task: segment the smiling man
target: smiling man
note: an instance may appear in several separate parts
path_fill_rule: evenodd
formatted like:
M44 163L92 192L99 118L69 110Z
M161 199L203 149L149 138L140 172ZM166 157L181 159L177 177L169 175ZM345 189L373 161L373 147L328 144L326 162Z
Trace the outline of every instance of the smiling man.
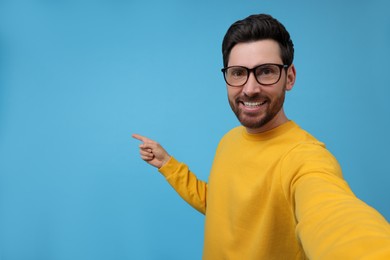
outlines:
M283 107L286 91L292 90L297 73L293 64L294 50L292 41L285 27L270 15L259 14L250 16L233 24L226 33L222 46L224 67L222 71L226 84L229 103L241 124L227 133L221 140L218 146L208 182L197 179L187 166L168 154L160 144L135 133L134 138L141 140L140 150L141 158L159 170L178 193L192 206L206 216L203 258L208 260L235 259L390 259L390 228L388 222L375 210L356 198L344 180L338 162L322 143L286 117Z

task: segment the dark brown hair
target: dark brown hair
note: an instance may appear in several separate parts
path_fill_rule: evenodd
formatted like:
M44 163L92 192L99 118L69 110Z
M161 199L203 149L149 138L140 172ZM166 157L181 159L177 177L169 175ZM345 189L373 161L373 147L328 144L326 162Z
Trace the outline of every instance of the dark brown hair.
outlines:
M231 50L236 44L260 40L271 39L276 41L280 46L282 62L286 65L291 65L294 57L294 47L290 35L284 26L277 20L271 16L266 14L259 14L257 15L252 15L242 20L240 20L231 25L227 31L223 40L222 47L223 61L224 67L227 67Z

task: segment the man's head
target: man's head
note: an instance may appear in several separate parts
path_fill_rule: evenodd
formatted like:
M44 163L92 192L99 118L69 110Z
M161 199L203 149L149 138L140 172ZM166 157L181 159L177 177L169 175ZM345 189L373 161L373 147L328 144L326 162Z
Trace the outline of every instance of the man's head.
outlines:
M225 68L222 70L227 84L229 103L233 111L243 126L251 133L261 132L269 130L282 124L288 120L283 110L283 106L285 97L285 92L292 89L295 82L295 68L292 63L293 59L293 44L287 31L277 20L268 15L254 15L235 23L229 28L223 42L223 56Z

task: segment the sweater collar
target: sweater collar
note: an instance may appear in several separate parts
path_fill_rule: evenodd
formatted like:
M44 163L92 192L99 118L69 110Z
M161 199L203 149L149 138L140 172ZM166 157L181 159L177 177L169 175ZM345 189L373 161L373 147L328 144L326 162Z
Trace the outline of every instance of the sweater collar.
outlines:
M290 120L277 127L267 131L259 133L253 134L248 133L245 128L246 127L241 127L243 136L246 139L255 141L266 140L272 139L281 135L298 126L295 122L294 122Z

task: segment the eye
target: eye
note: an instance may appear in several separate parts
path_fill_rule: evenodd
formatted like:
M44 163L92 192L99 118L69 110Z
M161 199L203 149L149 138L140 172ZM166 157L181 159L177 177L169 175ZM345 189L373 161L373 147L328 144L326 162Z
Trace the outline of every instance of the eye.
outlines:
M265 66L258 67L256 71L256 75L259 76L268 76L277 75L279 70L277 66L271 65L263 65Z
M260 70L260 74L263 75L267 75L272 74L272 70L268 68L264 68Z
M236 78L245 77L247 73L245 69L240 67L231 67L233 68L229 68L228 73L229 76Z

